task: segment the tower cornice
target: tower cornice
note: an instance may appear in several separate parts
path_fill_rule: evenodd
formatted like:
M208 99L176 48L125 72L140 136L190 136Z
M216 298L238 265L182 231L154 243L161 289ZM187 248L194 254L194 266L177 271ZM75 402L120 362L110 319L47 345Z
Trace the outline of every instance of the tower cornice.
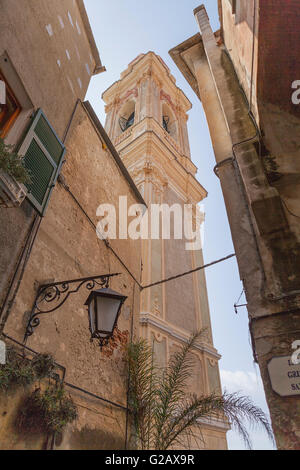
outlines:
M177 192L183 200L189 199L196 203L200 202L207 197L207 192L195 177L197 169L188 157L184 157L177 151L169 145L168 141L164 140L164 131L160 132L161 128L156 122L158 129L153 129L153 122L147 129L147 124L141 122L135 126L136 128L129 129L131 132L128 137L117 146L118 151L130 173L133 174L136 166L140 168L141 162L149 161L154 162L162 168L167 176L170 184L177 188ZM145 121L149 121L148 117Z
M151 51L146 54L143 54L130 64L126 70L121 74L121 78L115 82L102 94L102 98L106 104L110 104L115 96L121 96L132 86L137 83L139 84L143 80L151 78L160 86L164 85L166 92L174 96L185 112L189 111L193 106L182 90L176 85L176 81L170 70L160 57Z

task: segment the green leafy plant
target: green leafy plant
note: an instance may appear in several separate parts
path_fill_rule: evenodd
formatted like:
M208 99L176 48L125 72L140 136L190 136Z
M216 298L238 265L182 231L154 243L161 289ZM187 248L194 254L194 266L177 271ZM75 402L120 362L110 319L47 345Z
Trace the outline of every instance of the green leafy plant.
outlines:
M14 177L19 183L28 184L32 183L31 177L29 171L25 168L24 163L24 159L20 156L13 150L13 146L5 144L4 140L0 138L0 169L6 173L10 176Z
M42 379L46 377L49 377L56 367L54 359L50 354L38 354L32 359L31 363L34 371L37 378Z
M40 354L35 356L31 361L27 358L19 355L13 348L8 346L6 356L6 364L0 366L0 391L8 392L10 390L14 391L17 388L21 386L27 386L32 384L36 381L51 375L55 367L54 359L49 354Z
M6 355L6 364L0 366L0 390L3 391L14 390L19 387L29 385L34 382L35 378L35 374L30 362L30 361L25 358L20 357L13 348L8 347Z
M70 396L68 396L63 386L51 385L44 391L37 389L22 403L17 420L17 425L20 430L28 432L50 433L54 432L61 433L67 425L73 422L77 417L77 408Z
M247 447L251 449L251 442L248 429L245 424L245 420L249 422L250 427L259 426L265 430L269 438L273 441L272 429L264 412L258 407L254 405L250 398L235 394L226 393L219 396L215 394L199 396L189 394L187 390L187 382L193 371L194 364L191 352L197 341L203 332L199 332L191 337L187 343L171 356L168 366L163 371L155 366L152 349L145 340L140 340L128 346L128 364L130 372L129 397L129 406L132 413L137 443L137 447L141 449L167 450L175 446L185 446L189 439L203 440L201 430L201 420L209 418L221 417L227 419L242 437Z
M128 362L130 373L129 396L129 407L131 411L138 441L140 449L149 449L150 435L154 425L152 417L155 408L156 392L158 388L158 375L156 370L152 351L145 340L140 340L134 343L130 343L128 347Z
M17 417L17 427L23 431L33 431L45 433L50 432L62 432L65 426L77 418L77 409L71 398L67 395L62 385L50 385L43 391L39 387L22 401ZM38 354L31 360L17 353L14 348L7 346L6 351L6 363L0 366L0 391L5 392L14 391L21 386L25 387L33 384L40 380L51 376L56 366L54 359L50 354Z

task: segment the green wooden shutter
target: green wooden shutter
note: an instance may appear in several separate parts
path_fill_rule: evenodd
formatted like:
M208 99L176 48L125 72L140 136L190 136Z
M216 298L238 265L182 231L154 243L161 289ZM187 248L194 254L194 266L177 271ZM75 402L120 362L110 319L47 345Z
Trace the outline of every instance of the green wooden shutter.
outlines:
M31 125L19 150L19 154L24 157L24 163L26 167L30 172L32 183L27 185L28 193L27 197L42 217L44 216L52 190L55 185L63 162L65 151L65 147L59 139L43 112L39 109Z

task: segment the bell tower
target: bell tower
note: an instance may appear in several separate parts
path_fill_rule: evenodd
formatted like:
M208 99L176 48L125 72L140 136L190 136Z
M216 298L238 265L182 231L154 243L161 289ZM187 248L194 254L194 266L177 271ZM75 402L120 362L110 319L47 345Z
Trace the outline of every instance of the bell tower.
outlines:
M151 125L159 135L162 127L161 136L178 152L179 161L194 175L197 169L191 162L190 152L187 128L187 113L191 108L191 104L185 95L176 85L175 79L171 74L168 68L161 58L152 52L147 54L142 54L129 64L128 68L121 75L121 79L113 84L103 95L103 99L107 103L106 110L107 115L106 122L106 131L117 148L122 148L121 144L132 136L132 128L141 123L149 125L148 119L152 120ZM156 123L159 127L155 128Z
M196 215L196 207L208 194L196 178L197 169L191 159L187 126L188 112L191 108L191 103L182 91L177 87L175 79L162 59L152 51L137 57L121 75L120 79L104 92L103 99L106 105L106 130L144 199L149 209L153 204L167 206L172 213L172 206L179 205L184 213L185 205L190 205ZM205 275L203 270L147 289L141 292L140 315L140 334L152 344L157 358L162 367L166 365L169 357L195 330L206 329L203 337L193 352L195 359L195 371L190 381L190 391L200 395L221 391L218 362L220 357L213 345ZM143 260L142 285L148 285L193 269L204 264L202 249L190 251L186 249L187 238L175 238L171 219L171 239L141 239ZM226 434L228 427L224 421L215 421L206 425L203 433L209 449L227 449Z

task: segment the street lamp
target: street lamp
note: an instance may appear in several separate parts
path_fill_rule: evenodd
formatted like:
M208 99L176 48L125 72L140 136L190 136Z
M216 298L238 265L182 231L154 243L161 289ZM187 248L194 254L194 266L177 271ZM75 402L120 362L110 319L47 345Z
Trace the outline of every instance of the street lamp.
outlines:
M29 337L32 336L36 328L40 325L41 317L56 311L62 307L71 295L76 294L83 286L91 292L85 304L88 305L89 319L90 329L92 337L99 339L101 348L105 345L112 336L117 323L121 308L127 297L109 288L109 282L111 278L120 274L103 274L103 275L57 282L49 284L44 284L40 286L36 295L29 319L27 325L24 338L24 345ZM102 288L98 290L92 290L97 286Z
M109 288L104 288L91 292L85 304L88 308L89 321L91 336L92 339L97 338L100 342L100 348L107 344L109 340L112 336L117 323L121 308L127 297Z

